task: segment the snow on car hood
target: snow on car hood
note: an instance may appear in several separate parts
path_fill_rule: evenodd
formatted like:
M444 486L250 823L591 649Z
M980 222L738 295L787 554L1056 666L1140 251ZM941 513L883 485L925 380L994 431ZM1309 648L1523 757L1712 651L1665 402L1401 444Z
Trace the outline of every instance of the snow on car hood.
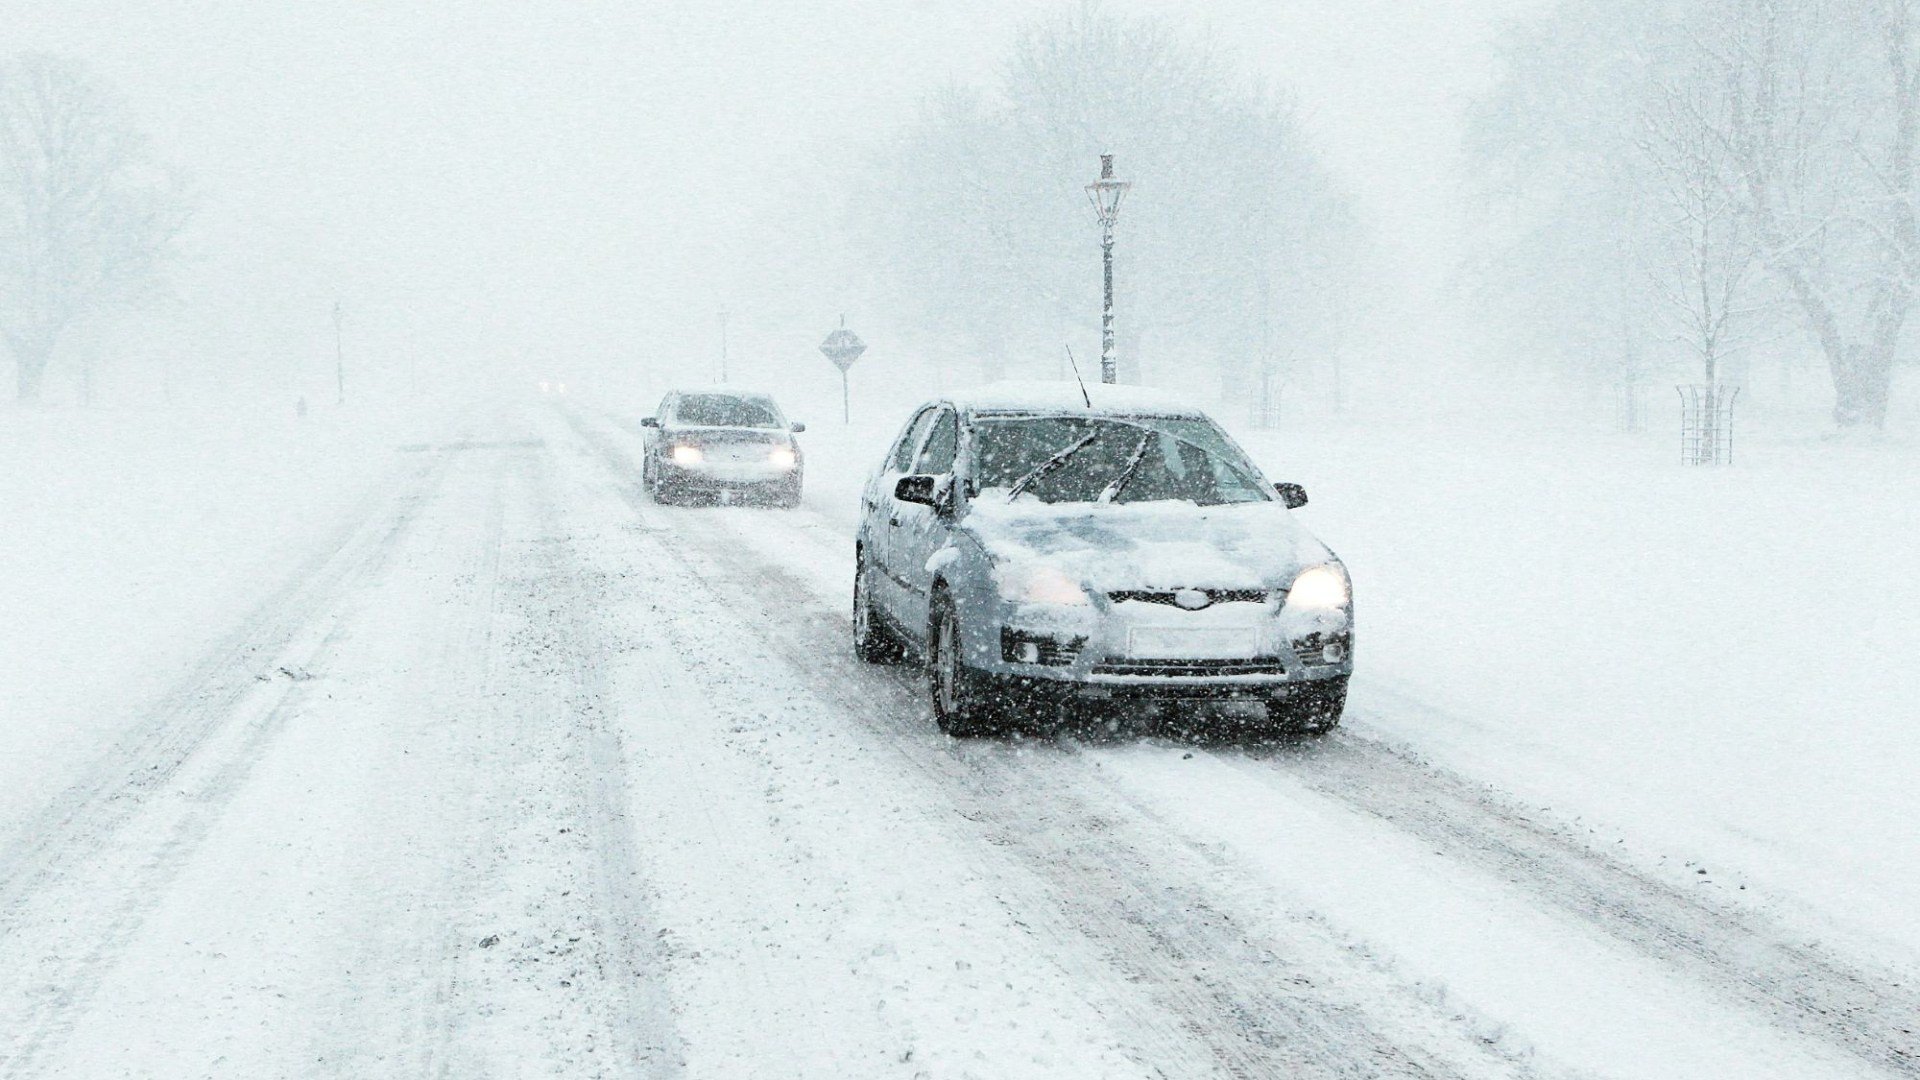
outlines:
M1332 554L1300 526L1280 503L1269 502L1200 506L1190 502L1168 501L1116 504L1006 502L995 493L985 493L971 505L965 523L992 557L1000 564L1051 564L1097 592L1137 589L1285 589L1302 568L1332 560Z

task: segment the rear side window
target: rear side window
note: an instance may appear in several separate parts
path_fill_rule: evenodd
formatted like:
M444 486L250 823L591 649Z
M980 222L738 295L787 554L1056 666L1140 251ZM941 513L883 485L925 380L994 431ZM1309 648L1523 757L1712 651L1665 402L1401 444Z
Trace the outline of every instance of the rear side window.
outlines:
M957 417L951 409L941 409L914 467L914 472L928 474L943 474L952 472L958 443Z
M914 452L929 422L934 415L934 411L930 409L920 413L903 434L892 454L889 463L892 472L907 473L913 460Z

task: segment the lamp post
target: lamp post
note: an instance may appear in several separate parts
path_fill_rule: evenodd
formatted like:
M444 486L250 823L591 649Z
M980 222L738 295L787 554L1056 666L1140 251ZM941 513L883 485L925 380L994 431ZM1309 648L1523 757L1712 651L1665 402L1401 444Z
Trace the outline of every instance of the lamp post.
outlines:
M1101 154L1101 178L1085 187L1101 224L1104 277L1104 296L1102 321L1101 376L1102 383L1112 384L1117 382L1117 367L1113 318L1113 227L1121 201L1132 184L1113 179L1113 154Z

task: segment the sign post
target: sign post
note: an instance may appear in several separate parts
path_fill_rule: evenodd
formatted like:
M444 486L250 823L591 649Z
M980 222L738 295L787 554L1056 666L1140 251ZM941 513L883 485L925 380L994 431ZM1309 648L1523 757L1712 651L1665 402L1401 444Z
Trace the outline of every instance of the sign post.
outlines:
M820 347L820 351L837 366L842 376L843 388L843 424L850 423L850 406L848 384L848 369L866 350L865 344L851 331L845 327L845 318L843 314L840 327L830 333Z

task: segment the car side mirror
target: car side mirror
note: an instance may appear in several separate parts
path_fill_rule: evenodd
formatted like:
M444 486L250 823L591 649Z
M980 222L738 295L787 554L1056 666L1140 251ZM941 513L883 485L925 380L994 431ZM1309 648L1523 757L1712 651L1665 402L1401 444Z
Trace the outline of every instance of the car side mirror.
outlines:
M931 506L936 504L936 477L928 474L916 474L901 477L895 484L894 497L896 501Z
M806 425L801 422L793 422L790 426L790 431L796 434L806 432Z
M640 421L641 427L652 428L660 428L660 422L658 418L653 416L642 417Z
M1303 486L1297 483L1285 482L1279 482L1274 485L1287 508L1292 509L1298 508L1308 503L1308 496Z

